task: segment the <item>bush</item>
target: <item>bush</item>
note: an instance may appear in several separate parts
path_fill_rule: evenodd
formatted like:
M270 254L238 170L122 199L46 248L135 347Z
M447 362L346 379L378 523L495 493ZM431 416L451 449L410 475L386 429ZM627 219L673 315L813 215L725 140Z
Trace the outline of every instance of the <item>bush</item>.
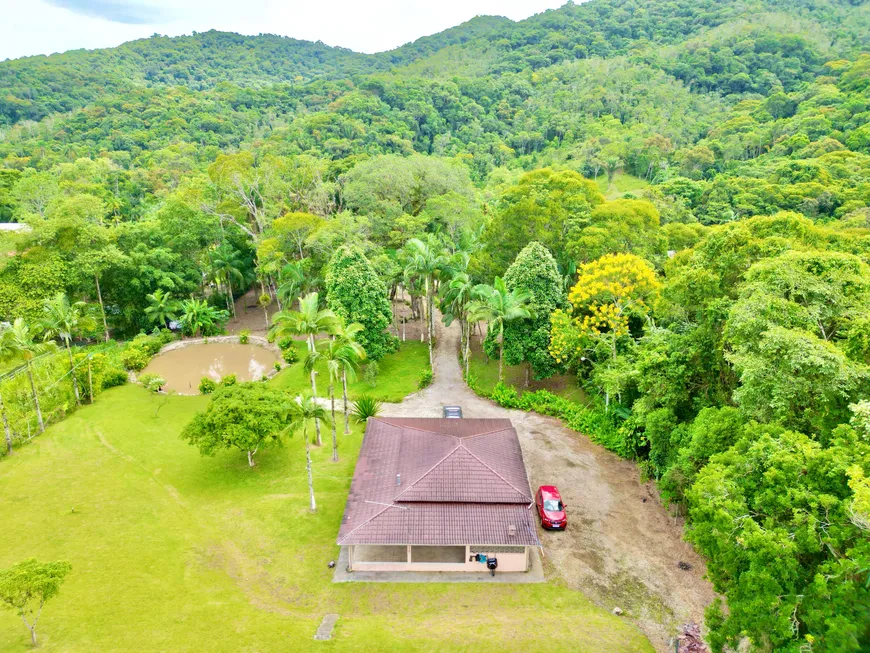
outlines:
M106 389L123 385L127 383L129 379L128 373L123 369L116 367L109 367L103 372L101 382L101 389L105 390Z
M235 374L227 374L222 378L220 382L220 386L225 387L235 386L237 382L237 378Z
M294 345L295 341L291 336L287 336L279 339L276 343L280 350L285 350L291 347L295 349Z
M166 383L164 378L152 373L145 373L138 378L141 385L151 392L158 393Z
M274 368L276 372L280 372L282 368L280 361L276 361L274 364ZM265 379L266 377L267 376L262 377Z
M298 361L298 351L295 346L292 344L285 349L281 349L281 355L284 361L288 364L292 364Z
M357 422L366 422L369 417L375 417L380 413L382 406L381 402L369 396L362 396L352 404L352 413Z
M146 367L152 356L149 352L140 347L130 344L121 354L121 361L125 368L134 371L140 371Z
M163 345L165 344L159 334L155 336L140 334L135 337L131 342L128 347L138 348L143 350L152 356L159 352Z
M213 393L218 387L217 383L212 379L208 377L203 377L200 382L198 388L199 392L204 395L208 395Z
M422 375L418 384L418 388L422 390L430 385L432 381L433 377L433 373L431 369L426 369Z
M377 361L372 361L366 365L364 376L364 381L372 387L376 387L377 383L377 377L379 373L379 366Z
M239 332L239 344L248 344L250 336L250 330L244 329Z

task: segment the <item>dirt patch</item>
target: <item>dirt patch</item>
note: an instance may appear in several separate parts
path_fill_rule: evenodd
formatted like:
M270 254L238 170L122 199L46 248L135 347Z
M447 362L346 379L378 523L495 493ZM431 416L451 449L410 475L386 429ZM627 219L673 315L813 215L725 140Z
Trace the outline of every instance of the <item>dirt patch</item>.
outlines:
M566 532L540 532L547 578L559 579L609 610L619 606L627 618L636 624L660 652L669 652L668 641L678 633L680 625L689 622L703 623L703 610L715 597L706 575L705 561L682 538L682 522L671 517L662 505L653 484L641 482L637 467L562 425L557 419L503 408L474 394L464 383L458 361L458 325L445 328L439 322L436 328L437 345L432 386L405 399L404 403L385 406L384 415L429 417L440 416L444 404L460 404L466 417L508 417L518 432L532 488L545 483L558 485L568 506L569 526ZM691 569L685 571L677 566L680 561L689 562Z

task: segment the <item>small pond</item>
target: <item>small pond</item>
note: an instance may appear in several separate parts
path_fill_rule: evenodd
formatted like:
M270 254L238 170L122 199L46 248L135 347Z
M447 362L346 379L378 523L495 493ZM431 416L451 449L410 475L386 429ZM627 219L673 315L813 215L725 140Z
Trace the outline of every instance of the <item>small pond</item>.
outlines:
M275 362L279 361L279 357L271 351L257 345L222 342L210 342L193 344L163 352L154 357L143 372L157 374L167 381L165 389L183 394L197 394L200 380L206 376L217 382L226 374L235 374L239 381L258 380L273 371Z

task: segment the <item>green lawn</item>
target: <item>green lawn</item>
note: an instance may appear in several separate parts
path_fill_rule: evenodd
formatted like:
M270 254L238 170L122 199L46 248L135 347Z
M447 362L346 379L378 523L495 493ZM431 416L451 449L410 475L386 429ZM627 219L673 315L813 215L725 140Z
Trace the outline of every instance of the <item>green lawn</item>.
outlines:
M402 342L398 351L387 355L378 363L379 373L374 386L364 380L364 370L360 370L359 377L354 381L348 383L349 397L356 398L362 395L368 395L382 401L399 402L407 395L417 390L419 382L425 370L429 369L428 352L428 344L416 342ZM286 368L274 377L272 382L278 386L294 393L310 390L309 375L304 371L303 362L307 350L304 342L296 342L300 361ZM328 376L324 365L318 365L317 385L318 393L321 397L327 395ZM342 392L337 387L336 396Z
M578 383L575 375L565 375L557 375L548 379L536 381L531 377L528 390L547 390L572 401L584 404L588 403L588 399L582 387ZM482 351L477 346L476 342L472 340L472 358L469 366L470 372L479 388L487 393L491 393L498 381L498 359L488 359ZM505 384L513 385L521 394L525 389L525 366L505 366L503 371Z
M319 512L308 514L302 440L295 436L284 448L258 452L258 466L251 470L240 452L225 452L208 459L178 439L179 430L208 400L207 396L157 398L136 385L107 390L94 405L85 407L0 463L0 495L3 507L0 534L0 568L32 556L45 560L67 559L74 567L59 595L45 607L39 627L43 652L90 653L94 651L250 652L293 651L493 651L652 652L652 647L634 627L588 602L583 595L556 584L522 586L471 584L332 584L327 562L338 557L335 541L361 436L359 426L348 438L340 437L340 463L331 463L329 446L314 452L314 473ZM29 634L12 611L0 611L0 651L29 651ZM313 634L327 611L341 614L332 642L314 643Z

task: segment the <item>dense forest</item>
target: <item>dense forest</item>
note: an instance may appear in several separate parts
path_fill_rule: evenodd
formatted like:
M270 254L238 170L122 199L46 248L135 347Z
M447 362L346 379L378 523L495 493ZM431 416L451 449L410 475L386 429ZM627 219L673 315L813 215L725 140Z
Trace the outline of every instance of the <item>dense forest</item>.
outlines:
M716 651L746 643L759 651L870 651L870 4L856 0L589 0L519 21L485 16L386 53L371 55L280 37L209 32L176 38L158 36L108 49L0 62L0 221L27 224L27 229L3 234L0 317L38 323L46 301L62 293L95 306L93 339L127 340L160 327L181 310L214 311L192 331L219 333L235 298L255 287L265 303L287 304L306 292L327 290L336 261L355 259L389 298L410 294L414 313L461 321L465 341L475 321L497 324L483 343L488 354L539 379L570 372L587 393L589 406L575 406L551 394L498 384L492 397L501 403L561 416L614 451L636 461L686 521L686 536L707 559L710 578L722 598L707 610L706 637ZM373 359L390 350L391 340L369 333ZM526 307L507 318L511 302ZM369 330L383 332L388 315Z

